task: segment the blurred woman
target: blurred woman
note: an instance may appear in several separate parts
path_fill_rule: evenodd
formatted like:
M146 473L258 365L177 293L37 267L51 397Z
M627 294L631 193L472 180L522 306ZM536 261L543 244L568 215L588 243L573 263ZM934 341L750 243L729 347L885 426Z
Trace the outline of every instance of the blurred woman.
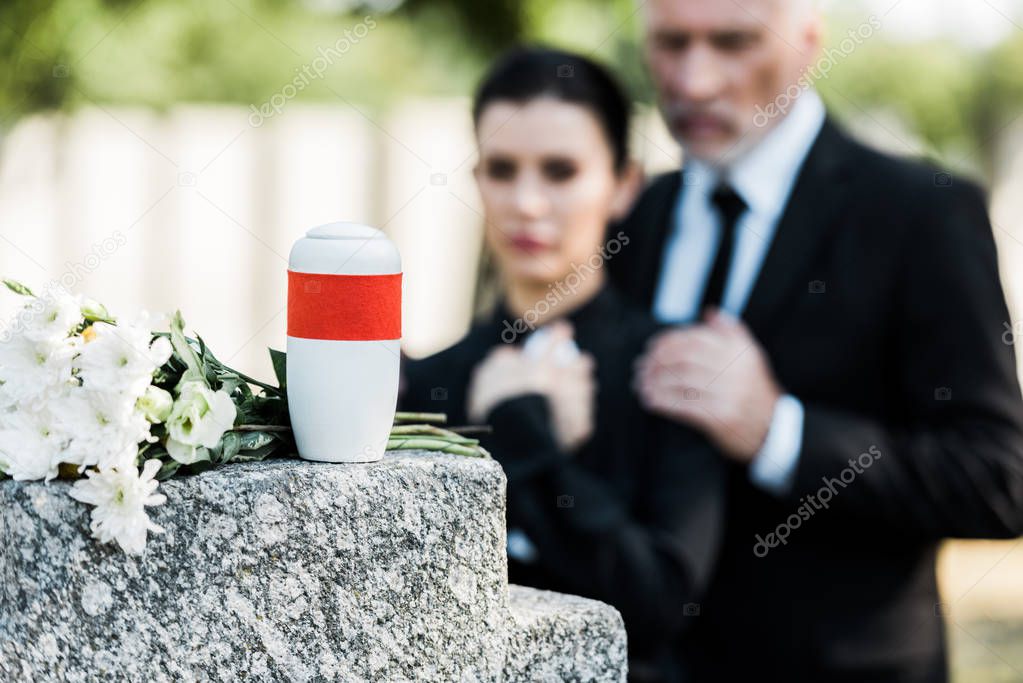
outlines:
M610 603L622 613L629 636L630 680L683 681L685 667L677 660L678 643L711 570L721 528L723 471L715 453L698 435L643 412L630 388L631 366L658 325L643 311L633 310L609 284L602 264L629 245L625 235L606 235L610 221L626 213L642 181L627 152L629 103L609 73L586 58L554 50L518 49L496 63L477 89L473 112L480 157L475 173L485 212L485 242L498 272L500 300L493 314L481 320L454 347L406 366L402 409L446 412L452 424L490 424L493 432L482 440L506 472L509 570L510 582L590 597Z

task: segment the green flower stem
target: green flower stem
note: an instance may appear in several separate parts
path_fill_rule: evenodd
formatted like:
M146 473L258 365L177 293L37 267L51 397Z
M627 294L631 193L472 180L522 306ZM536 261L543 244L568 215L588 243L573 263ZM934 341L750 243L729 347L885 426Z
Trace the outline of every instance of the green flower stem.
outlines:
M470 446L437 439L432 439L420 437L414 438L401 438L388 440L387 450L425 450L438 451L470 457L485 457L489 455L485 450L477 446Z
M394 418L394 424L419 422L422 423L431 423L444 424L447 418L444 413L399 412L396 412Z
M248 376L238 371L223 365L214 359L214 363L219 367L224 370L237 375L239 379L249 384L253 385L277 395L281 395L281 389L265 383Z
M483 448L478 446L474 447L470 447L457 444L453 444L442 450L442 452L470 457L487 458L491 455Z
M388 450L405 450L420 449L450 453L470 457L490 457L488 452L479 445L479 441L433 425L423 424L411 424L407 425L394 425L387 446Z
M396 425L392 427L391 433L392 437L399 435L428 435L441 437L461 443L467 441L478 442L452 431L431 425L411 425Z
M392 433L390 437L390 441L412 440L429 441L434 442L460 444L474 446L480 443L476 440L455 436L454 438L429 434L408 434L396 435Z

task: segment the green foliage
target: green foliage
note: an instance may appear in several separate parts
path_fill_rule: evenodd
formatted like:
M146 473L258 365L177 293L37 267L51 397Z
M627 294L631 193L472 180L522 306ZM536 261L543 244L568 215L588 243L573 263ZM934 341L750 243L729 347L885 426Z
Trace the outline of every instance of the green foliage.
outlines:
M287 387L286 372L286 356L285 352L273 349L269 349L274 373L280 387L285 392Z
M136 105L162 109L181 102L225 102L258 106L280 91L319 55L371 18L373 28L296 95L296 99L381 107L408 96L467 94L491 58L510 44L522 41L554 43L591 55L611 65L637 101L651 102L654 94L642 62L640 43L641 6L633 0L403 0L390 12L375 12L373 3L334 2L344 10L323 9L333 3L274 0L4 0L0 5L0 132L25 112L94 103ZM829 105L841 115L863 116L866 111L890 110L902 117L927 144L931 155L965 163L988 174L993 172L999 132L1023 110L1023 33L1019 32L994 49L977 52L949 42L890 43L883 29L838 63L828 78L818 83ZM854 3L836 9L830 21L834 43L861 20L862 7Z
M487 0L483 2L468 0L406 0L403 4L403 9L413 21L427 23L443 30L447 37L467 36L467 47L486 53L505 48L522 39L525 33L525 18L522 0Z
M234 429L227 431L217 445L209 450L209 459L185 466L173 460L160 444L150 444L143 452L142 459L157 458L164 462L156 478L163 480L181 473L193 474L228 462L249 462L273 456L283 456L294 452L294 445L291 437L284 381L277 387L261 382L225 365L217 359L200 337L193 339L185 336L182 316L178 311L172 318L169 335L173 350L172 358L163 367L154 383L169 391L177 391L186 381L203 381L213 390L226 392L235 404L237 412ZM154 425L152 433L162 441L165 434L163 425ZM281 353L271 350L272 355Z
M485 3L456 0L408 0L391 14L376 14L369 5L354 4L350 12L317 10L315 4L271 0L6 0L0 3L0 126L9 125L15 116L36 110L68 107L89 102L140 104L160 109L179 102L233 102L256 105L278 91L319 54L347 36L350 48L309 88L298 95L302 98L335 101L339 95L379 101L397 93L434 93L451 91L451 74L461 74L461 87L472 74L471 64L478 63L502 47L523 37L524 16L518 0L489 0ZM354 29L369 16L374 27L360 38L351 39ZM435 40L436 58L424 60L423 44ZM393 85L387 92L378 88L381 81Z

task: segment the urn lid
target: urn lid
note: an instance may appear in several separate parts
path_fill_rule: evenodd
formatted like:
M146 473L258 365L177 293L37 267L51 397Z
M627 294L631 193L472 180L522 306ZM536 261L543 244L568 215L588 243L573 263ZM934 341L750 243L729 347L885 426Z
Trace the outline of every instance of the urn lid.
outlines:
M307 231L306 235L295 243L289 256L289 269L296 272L342 274L392 274L401 272L400 254L395 246L382 231L364 224L351 222L336 222L315 227Z
M371 239L385 237L381 231L363 224L350 222L337 222L314 227L307 231L306 236L313 239Z

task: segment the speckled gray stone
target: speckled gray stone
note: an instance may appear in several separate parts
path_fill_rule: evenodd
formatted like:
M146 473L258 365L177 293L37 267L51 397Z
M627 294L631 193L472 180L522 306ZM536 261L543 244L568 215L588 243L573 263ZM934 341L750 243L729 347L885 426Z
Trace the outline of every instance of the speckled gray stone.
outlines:
M166 533L151 536L144 556L133 557L88 538L88 507L69 498L67 482L36 483L0 482L0 680L293 681L622 681L626 670L625 634L618 612L600 602L507 585L504 524L505 478L497 462L456 456L392 452L375 464L329 464L287 460L235 465L163 483L167 504L149 510Z
M524 681L624 681L627 668L627 648L623 621L619 613L604 603L579 597L513 585L508 589L513 625L504 670L505 680Z

